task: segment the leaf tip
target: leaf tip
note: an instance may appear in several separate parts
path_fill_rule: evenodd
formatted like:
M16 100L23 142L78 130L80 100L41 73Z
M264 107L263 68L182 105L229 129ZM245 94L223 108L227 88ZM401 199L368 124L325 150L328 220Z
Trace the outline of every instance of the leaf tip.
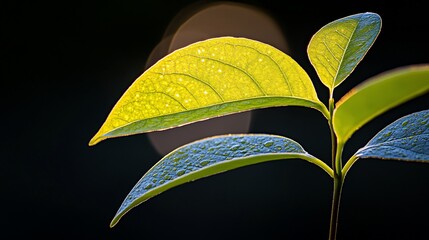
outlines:
M107 138L100 136L100 134L98 133L89 141L88 146L94 146L94 145Z
M379 18L381 18L380 15L375 12L367 11L369 12L365 12L362 14L372 16Z
M117 225L118 219L116 217L115 215L115 217L110 223L109 227L111 228L115 227L116 223Z
M378 23L378 31L380 31L381 30L382 20L381 16L377 13L373 12L366 12L365 15L367 15L369 19L370 18L377 23Z
M109 226L111 228L115 227L121 218L125 213L126 212L118 212L113 218L110 223Z

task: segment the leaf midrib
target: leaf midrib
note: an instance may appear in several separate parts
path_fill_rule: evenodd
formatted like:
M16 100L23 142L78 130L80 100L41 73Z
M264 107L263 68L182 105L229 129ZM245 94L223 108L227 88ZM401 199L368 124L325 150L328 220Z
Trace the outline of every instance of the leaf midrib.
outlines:
M343 64L343 61L346 54L346 52L351 41L352 41L353 37L355 34L356 30L358 27L360 23L362 18L365 15L361 15L358 21L356 22L358 22L354 28L351 35L350 36L344 49L344 53L341 57L339 64L338 69L333 80L331 88L331 95L333 91L333 90L335 87L336 80Z
M249 101L262 99L267 98L281 98L288 99L286 98L294 99L306 102L312 103L321 107L322 109L320 109L315 108L320 111L325 115L325 112L324 114L323 110L324 105L320 102L315 101L311 101L311 100L293 96L270 95L269 95L265 96L260 96L249 98L230 101L226 101L200 107L196 108L189 109L183 108L186 110L162 115L159 115L143 119L136 120L128 123L120 127L113 129L110 131L102 135L103 136L109 133L135 123L152 119L178 114L182 114L193 111L201 110L207 108L214 107L218 105L225 104L231 104L236 102ZM254 109L250 109L248 110L238 111L230 114L238 113L252 110ZM220 115L218 116L224 116L222 115L224 114Z
M391 140L380 143L374 144L369 145L364 147L359 150L359 152L362 151L376 147L379 147L385 145L389 146L389 144L390 144L401 141L401 140L412 139L416 137L418 137L425 136L425 135L429 137L429 134L425 133L421 134L413 135L410 136L398 138ZM396 147L395 145L394 147ZM398 148L400 148L399 146Z

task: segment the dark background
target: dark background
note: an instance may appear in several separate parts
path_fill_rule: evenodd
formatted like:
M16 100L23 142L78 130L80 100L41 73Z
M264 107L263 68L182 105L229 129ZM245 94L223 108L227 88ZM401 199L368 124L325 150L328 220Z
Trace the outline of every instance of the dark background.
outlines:
M93 147L88 147L88 142L101 125L113 105L127 88L143 71L147 57L160 40L171 19L182 9L196 1L3 1L0 6L1 26L1 122L2 130L0 178L0 239L41 238L47 239L241 239L252 237L259 239L327 239L332 185L328 176L315 166L299 160L273 162L246 167L180 186L151 199L128 213L115 228L109 229L109 223L123 199L140 177L162 157L154 149L144 134L104 141ZM321 99L326 100L328 92L318 80L306 54L306 47L312 35L330 21L356 13L371 11L380 14L383 20L383 28L375 44L347 81L336 90L336 99L358 83L378 73L404 65L428 62L429 50L427 32L429 25L426 7L416 1L403 1L399 4L389 1L320 1L316 4L305 1L240 1L266 10L279 22L287 38L290 54L310 75ZM429 164L373 160L360 160L350 171L343 192L338 239L428 239L429 209ZM323 159L329 159L330 147L328 127L318 111L295 107L254 110L250 132L285 135L301 143L307 151ZM346 159L383 127L405 114L429 108L428 94L383 114L358 131L346 146L345 155Z

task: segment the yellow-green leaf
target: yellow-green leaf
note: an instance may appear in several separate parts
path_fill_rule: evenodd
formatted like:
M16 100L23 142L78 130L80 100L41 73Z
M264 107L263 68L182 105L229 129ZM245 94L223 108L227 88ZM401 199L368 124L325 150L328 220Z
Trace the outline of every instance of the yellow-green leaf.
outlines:
M381 29L381 19L379 15L374 13L362 13L353 15L331 22L320 29L311 39L307 50L310 61L323 84L329 88L331 92L337 86L348 77L365 55L376 39Z
M165 129L211 118L259 108L294 105L309 107L317 109L327 116L328 111L318 98L312 82L305 71L290 57L276 48L258 41L243 38L221 37L195 43L174 52L162 59L146 71L132 84L115 105L100 129L89 143L93 145L105 139L109 138Z
M410 66L398 68L378 75L366 81L352 90L339 101L333 115L333 125L339 141L345 143L351 136L354 132L372 119L392 108L413 98L426 93L429 91L429 65L420 65L418 66Z

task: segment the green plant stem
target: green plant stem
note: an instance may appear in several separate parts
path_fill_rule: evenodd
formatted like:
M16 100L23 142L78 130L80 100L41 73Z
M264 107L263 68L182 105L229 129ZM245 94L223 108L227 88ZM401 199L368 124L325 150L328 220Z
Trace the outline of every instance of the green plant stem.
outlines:
M331 145L332 149L331 156L332 157L331 162L332 169L335 171L336 145L336 136L333 127L333 121L332 123L333 117L333 112L335 107L334 104L334 100L331 95L329 102L329 116L328 121L330 129L331 139Z
M341 178L334 178L334 188L332 206L331 212L330 231L329 236L329 240L336 240L338 222L339 208L340 204L341 194L343 182Z
M342 152L344 144L338 143L336 135L333 128L333 121L332 123L333 116L333 112L335 107L333 98L331 93L329 101L329 110L330 116L328 121L330 129L331 134L332 152L332 167L334 174L333 181L334 179L333 196L331 211L330 227L329 236L329 240L336 240L338 222L339 210L342 188L343 184L342 169Z
M335 160L334 169L334 182L333 197L331 211L330 229L329 236L329 240L336 240L338 222L339 210L343 183L344 178L342 177L341 164L341 158L343 146L343 144L337 144L336 147Z

